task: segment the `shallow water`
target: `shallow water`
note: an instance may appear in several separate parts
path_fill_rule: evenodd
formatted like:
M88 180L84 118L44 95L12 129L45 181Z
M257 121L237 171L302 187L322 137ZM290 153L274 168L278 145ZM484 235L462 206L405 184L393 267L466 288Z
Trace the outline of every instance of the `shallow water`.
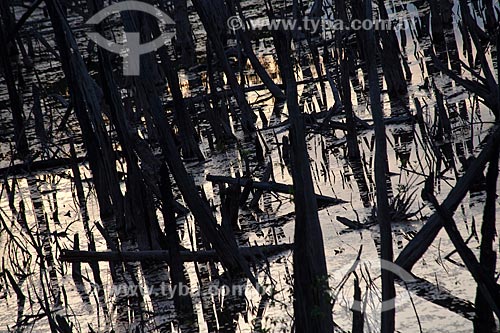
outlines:
M362 245L361 257L364 277L370 276L373 281L368 293L366 280L361 279L362 298L366 296L365 332L379 331L379 299L380 284L377 248L378 231L376 226L360 231L349 230L336 219L342 217L363 222L370 220L374 198L372 130L363 130L358 138L363 157L361 173L350 166L345 156L344 134L340 131L307 135L315 192L345 200L349 203L324 208L319 211L331 286L333 292L355 260ZM449 110L461 108L466 111L467 119L450 116L454 134L444 142L435 142L448 156L449 170L437 163L417 124L387 125L388 155L393 194L400 192L415 193L415 200L409 211L421 210L412 220L393 224L395 257L425 222L432 212L419 196L425 177L431 169L441 173L436 186L436 196L441 203L463 171L462 161L480 151L480 143L486 135L494 119L490 111L478 103L476 98L443 74L437 73L431 77L443 94ZM80 234L80 246L84 249L84 232L73 192L70 169L61 168L37 174L46 213L53 212L57 201L59 223L50 215L51 244L55 259L59 256L61 248L71 248L74 233ZM240 230L236 234L240 245L257 244L292 243L294 230L293 217L281 221L277 218L292 212L291 196L265 193L260 204L261 212L240 209ZM441 232L425 255L415 266L412 273L450 292L456 297L474 302L476 286L473 280L456 253L447 258L453 248L446 234ZM424 332L471 332L472 322L458 314L438 306L397 285L397 330L403 332L418 332L418 319ZM272 332L290 332L293 312L291 293L292 258L290 252L270 258L269 270L260 264L256 273L261 283L268 284L271 278L278 292L266 308L262 320L262 327ZM425 50L430 44L429 39L417 40L408 27L405 53L412 74L407 101L393 105L385 92L382 99L386 117L401 114L406 108L415 115L414 97L422 103L425 121L430 129L434 124L435 95L430 91L422 88L427 71L423 75L420 66L427 61ZM208 174L232 176L245 171L245 165L241 151L253 151L253 142L245 142L241 133L237 133L242 147L230 146L225 151L214 153L209 150L206 137L202 137L202 149L208 160L204 163L186 163L196 183L203 186L208 199L219 205L219 189L205 180ZM2 227L0 231L0 246L5 267L13 272L23 271L29 276L20 286L27 299L25 310L27 324L21 328L27 331L41 332L50 330L45 317L36 318L40 311L36 297L42 290L36 254L22 267L14 267L9 255L19 255L18 247ZM71 277L71 266L56 260L59 282L63 289L64 308L55 310L76 326L75 331L87 332L90 324L95 331L106 331L106 324L96 304L95 293L90 293L90 307L83 302ZM291 184L291 177L286 166L281 164L278 143L287 132L286 126L279 126L286 118L286 106L280 116L274 113L272 99L253 105L262 110L269 122L269 130L259 118L260 133L270 151L275 181ZM481 228L484 192L468 195L454 216L464 239L470 238L469 246L477 255L480 237L473 234ZM45 51L35 61L38 78L48 91L68 100L58 63ZM6 279L0 279L0 332L6 331L15 325L18 307L16 295ZM7 110L8 99L2 78L0 82L0 130L2 134L0 146L0 168L10 164L11 120ZM351 278L338 294L334 309L334 321L344 331L350 331L352 318L353 283ZM20 244L27 244L29 240L9 206L6 192L3 186L0 198L0 213ZM253 332L260 297L248 283L247 294L248 318L239 315L238 332ZM17 186L14 202L18 210L20 199L25 202L28 225L36 230L27 177L22 175L16 178ZM48 115L46 125L59 123L66 109L55 97L47 97L42 100L43 113ZM76 120L70 116L68 134L55 131L50 136L52 154L60 147L68 152L68 139L79 132ZM87 204L91 221L99 221L98 206L87 165L81 165L81 173L90 179L84 182L88 196ZM370 120L371 114L367 105L368 92L352 86L354 110L359 118ZM400 17L422 16L429 9L416 1L388 3L388 9L398 4ZM29 142L37 142L31 108L33 101L30 91L23 91ZM178 220L184 247L191 249L190 232L195 229L192 216ZM256 48L272 75L276 67L269 54L273 52L263 43ZM85 56L87 47L81 28L81 19L75 18L70 21L79 37L80 49ZM208 332L200 300L194 298L200 332ZM193 293L199 288L194 265L190 262L186 265ZM455 18L455 35L459 58L468 64ZM263 8L249 1L244 4L248 17L259 16ZM108 265L100 262L101 274L105 287L112 285ZM48 22L42 20L36 28L52 44ZM22 68L27 88L38 80L34 74ZM250 159L250 169L256 169L254 176L260 178L265 166ZM97 250L106 250L106 245L98 231L94 230ZM304 110L312 112L319 107L315 96L308 96L310 103ZM497 75L499 66L492 59L493 46L488 52L488 60ZM249 66L245 73L252 84L260 84ZM335 100L327 88L327 106L332 107ZM255 91L248 94L250 102L262 99ZM302 67L298 72L297 81L308 79ZM91 276L90 266L82 264L83 276ZM360 188L359 177L365 181L367 192ZM204 39L198 25L194 25L198 38ZM184 88L185 98L197 93ZM154 315L149 317L148 328L153 326ZM31 149L40 151L40 145L34 144ZM43 19L42 11L37 11L37 18ZM299 95L307 88L299 86ZM184 77L199 76L189 72ZM85 282L86 290L90 291L90 284ZM458 5L454 5L454 13L458 13ZM149 302L146 309L153 311ZM483 24L478 14L477 21Z

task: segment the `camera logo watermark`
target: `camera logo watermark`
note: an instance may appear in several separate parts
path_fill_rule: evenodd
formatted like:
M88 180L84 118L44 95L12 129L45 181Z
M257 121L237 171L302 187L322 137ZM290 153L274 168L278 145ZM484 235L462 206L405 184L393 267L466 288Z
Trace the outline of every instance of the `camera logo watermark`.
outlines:
M333 277L334 281L342 281L350 276L350 274L355 272L358 267L360 267L371 272L379 272L383 270L388 271L394 274L395 278L400 280L405 284L411 284L417 280L406 270L394 263L386 260L381 259L379 260L357 260L351 265L347 265L344 267L337 270ZM380 312L384 312L395 309L396 305L396 298L391 299L381 302ZM349 307L354 311L363 312L363 302L358 300L352 300ZM409 298L407 293L398 295L400 303L405 303ZM338 298L336 294L333 298Z
M175 34L174 32L164 32L157 38L144 44L140 44L140 32L125 32L125 40L123 44L116 43L105 38L100 34L96 32L87 32L88 37L99 46L113 53L118 54L123 58L123 75L128 76L138 76L140 73L140 55L152 52L160 48L173 38ZM94 25L98 24L111 15L125 11L140 11L151 15L157 18L163 25L173 25L176 23L167 14L150 4L138 1L126 1L113 4L101 10L91 17L85 24Z

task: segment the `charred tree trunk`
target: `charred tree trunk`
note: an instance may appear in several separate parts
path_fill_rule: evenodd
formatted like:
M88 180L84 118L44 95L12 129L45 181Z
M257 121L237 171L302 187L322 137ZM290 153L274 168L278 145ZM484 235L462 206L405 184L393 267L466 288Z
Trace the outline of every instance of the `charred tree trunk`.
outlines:
M351 89L349 75L350 71L349 66L350 63L348 57L350 52L344 47L343 52L343 57L340 64L341 68L342 92L344 110L346 115L347 133L347 137L348 155L350 159L356 160L360 158L360 152L357 140L357 125L352 105L351 96Z
M224 147L227 143L237 141L231 129L229 115L226 101L224 96L222 99L218 96L218 89L223 90L222 78L220 76L215 70L213 62L213 50L210 41L206 41L207 59L207 73L212 105L210 105L210 100L204 100L209 113L207 117L217 141L218 147Z
M48 271L49 279L49 290L52 297L54 309L62 305L61 295L61 291L58 280L56 263L54 259L51 242L50 231L47 216L44 210L43 200L36 177L30 174L27 182L29 187L31 199L34 211L37 228L40 238L43 251L43 258L39 259L42 261L41 265L43 269Z
M11 56L8 51L8 44L6 44L6 34L9 29L8 20L10 13L6 2L1 4L0 5L0 42L2 46L0 49L0 54L1 62L0 66L3 70L3 75L4 73L12 113L14 129L14 139L19 157L24 158L28 153L28 144L25 132L25 118L23 108L22 101L17 88L10 58Z
M444 36L444 32L443 21L441 11L441 0L429 0L430 9L431 13L431 22L433 42L439 44L443 43L445 41Z
M224 48L221 40L219 36L220 34L215 23L213 21L217 14L216 15L217 8L214 8L210 1L202 0L193 0L193 3L199 15L207 34L207 38L209 38L214 50L217 55L218 59L221 63L229 85L238 103L241 113L241 124L245 133L251 133L255 131L255 115L247 101L245 93L243 89L240 85L224 51Z
M383 113L381 107L380 90L378 78L376 55L372 53L367 59L368 74L370 87L370 101L375 130L376 141L375 154L375 175L377 206L377 218L380 227L381 249L381 267L384 267L384 262L393 262L393 252L391 219L389 210L387 178L388 172L387 147L386 136ZM395 297L394 278L393 273L386 269L382 269L382 302L393 301ZM381 316L381 332L386 333L394 332L395 328L395 311L393 306L389 309L383 309ZM365 37L367 50L376 50L376 43L373 28L365 32ZM365 2L365 18L372 19L372 2L369 0Z
M179 286L183 285L188 286L188 281L186 277L184 265L180 254L181 246L177 228L177 224L174 211L174 199L171 186L169 170L167 166L163 165L160 171L160 186L162 205L162 212L164 219L165 231L170 258L169 259L171 283L173 288L176 286L174 297L174 301L179 318L181 324L192 326L196 323L196 317L194 312L192 300L190 295L180 295Z
M235 32L241 44L246 55L250 61L256 73L260 78L264 84L275 98L280 101L286 99L286 98L282 90L280 89L269 75L266 70L262 65L253 50L252 41L250 40L248 32L245 30L239 29L235 31ZM232 16L236 15L236 11L232 7L237 7L241 18L246 25L246 20L242 9L239 3L240 0L227 0Z
M257 282L250 270L247 262L238 250L235 240L227 237L220 229L208 205L196 194L197 192L193 179L187 172L184 166L177 150L171 127L166 118L163 108L161 99L159 97L158 90L151 78L158 74L158 70L156 62L150 53L141 57L140 71L140 75L133 78L133 87L135 94L140 97L143 106L145 110L152 119L156 128L162 129L161 135L159 135L159 141L163 156L168 165L170 170L183 197L201 228L205 236L210 241L214 248L220 256L225 267L232 273L237 275L243 272L250 280L254 286L257 286ZM125 26L133 27L136 23L130 21L129 15L121 14L124 20ZM150 39L152 35L151 31L143 28L144 37Z
M196 53L192 30L191 25L189 21L189 15L187 5L187 0L173 0L174 8L174 18L176 25L176 45L178 52L180 55L180 60L185 67L188 68L192 67L196 62Z
M178 75L174 65L170 59L170 56L167 51L166 47L162 47L157 51L161 60L162 67L167 77L168 83L172 96L174 104L174 121L178 128L179 132L182 150L182 154L185 159L197 159L201 161L205 159L196 140L196 132L192 121L184 100L180 86ZM153 32L154 38L161 34L157 21L155 19L149 18L149 23Z
M102 92L89 75L80 53L75 39L67 22L60 4L58 0L48 0L46 3L54 31L56 43L61 55L62 67L66 77L75 112L83 134L82 136L86 147L96 189L100 215L107 235L106 239L108 248L118 250L119 246L118 235L124 233L123 213L124 215L123 197L119 184L114 153L104 125L101 110L101 104ZM126 272L121 264L112 263L113 281L116 286L132 283L137 280L134 276L135 272L129 268ZM127 328L129 321L126 309L127 298L121 298L117 300L118 306L118 312L117 325L123 329ZM132 308L137 310L135 315L140 317L140 296L129 297Z
M83 226L88 242L88 249L95 252L96 248L94 238L89 225L90 218L88 213L83 185L78 164L76 158L76 153L73 141L70 144L70 152L72 160L71 165L77 198L79 204L80 216L82 220ZM109 316L103 285L100 273L99 265L91 262L91 269L94 277L94 281L98 287L97 293L99 302L103 309L105 317ZM75 236L74 246L78 246L78 238Z
M48 142L48 139L44 124L44 119L41 106L40 98L40 91L37 86L33 86L32 92L33 96L33 105L32 110L35 120L35 131L43 150L46 151Z
M389 95L396 98L407 93L407 87L403 69L401 65L401 54L398 41L394 30L390 29L390 30L379 30L380 41L382 45L381 57L383 70ZM379 9L382 20L388 20L389 17L383 0L378 0ZM367 17L367 19L372 19L372 17ZM367 62L371 61L368 58ZM368 55L369 58L372 55Z
M480 264L484 271L491 279L495 280L495 272L497 255L494 247L494 243L496 232L496 218L497 186L499 159L499 150L500 146L496 144L496 153L493 153L490 160L486 180L486 201L484 209L483 222L481 230L482 238L480 248ZM492 311L479 287L477 288L475 306L476 312L476 316L474 320L474 332L496 332L496 324Z
M297 86L292 65L290 59L291 55L290 46L290 35L286 33L281 33L281 39L287 42L282 44L283 48L277 49L277 53L281 53L283 61L281 71L286 81L287 106L289 110L292 172L296 218L295 229L295 242L293 259L294 265L294 304L295 332L306 332L329 333L333 331L332 309L328 292L328 276L321 228L317 212L318 208L315 198L305 135L305 129L301 113L299 109L297 93Z

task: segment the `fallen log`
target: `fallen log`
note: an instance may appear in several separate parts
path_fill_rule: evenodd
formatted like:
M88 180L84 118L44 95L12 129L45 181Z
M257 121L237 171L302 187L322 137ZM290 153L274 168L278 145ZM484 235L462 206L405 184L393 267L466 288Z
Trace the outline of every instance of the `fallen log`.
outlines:
M63 262L67 262L71 263L76 262L93 262L104 261L111 262L115 261L124 262L149 261L161 261L168 262L170 259L169 250L139 251L108 251L104 252L94 251L80 251L63 249L59 258ZM281 244L277 245L258 246L248 247L243 247L239 248L240 252L247 260L253 260L257 258L262 258L292 249L293 244ZM189 251L185 250L180 252L181 260L185 262L206 262L214 260L218 262L219 258L215 250L211 250Z
M252 180L252 187L257 190L268 191L287 194L293 194L293 189L292 185L274 182L261 182ZM236 184L242 186L246 186L251 180L247 178L236 178L224 176L212 175L208 174L206 178L207 181L218 183L222 182L229 184ZM336 198L315 194L318 204L322 205L326 204L333 205L347 203L344 200Z
M442 204L443 207L452 214L457 208L468 192L470 187L477 181L477 177L483 170L491 155L495 149L495 143L500 140L500 126L497 125L492 133L489 137L485 146L476 159L475 158L463 176L459 179ZM399 266L410 272L414 265L423 255L432 243L442 227L442 220L440 214L436 213L429 218L427 222L415 236L406 246L401 252L395 262Z
M34 172L39 172L50 171L55 168L66 167L64 168L71 169L71 158L56 158L58 159L44 160L34 161L30 163L15 164L8 167L0 168L0 178L12 176L17 176ZM84 162L86 157L77 157L77 163L81 163Z
M452 216L451 212L440 204L432 192L432 185L428 185L434 183L434 177L431 175L426 181L425 189L427 197L434 207L439 215L442 223L448 235L464 263L478 285L478 287L485 301L490 307L492 311L496 314L497 318L500 318L500 286L498 286L493 276L488 275L477 259L472 251L467 245L463 239Z
M249 206L253 208L257 208L259 204L259 202L263 192L262 190L257 190L253 195L253 197L249 205ZM271 160L267 165L261 180L265 182L269 181L270 178L273 171L272 162Z

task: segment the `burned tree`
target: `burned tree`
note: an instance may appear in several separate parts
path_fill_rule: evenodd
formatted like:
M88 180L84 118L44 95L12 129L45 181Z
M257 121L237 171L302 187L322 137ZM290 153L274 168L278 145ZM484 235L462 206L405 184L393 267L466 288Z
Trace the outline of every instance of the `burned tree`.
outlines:
M294 193L294 200L296 217L295 222L294 259L294 306L295 328L297 332L333 332L332 310L328 290L328 276L324 250L322 233L317 211L317 203L314 197L314 191L305 136L304 123L298 103L297 92L297 86L291 60L290 42L291 37L289 33L283 32L279 36L283 42L277 50L283 60L281 70L286 82L287 105L290 119L291 163Z
M380 228L380 235L381 241L380 250L380 254L382 261L382 302L389 301L394 302L395 295L394 278L393 272L384 269L383 262L393 262L392 226L389 208L387 178L388 171L387 148L386 135L383 115L381 106L380 91L378 80L376 54L365 52L367 59L368 74L370 85L370 101L372 114L374 121L376 141L375 154L375 175L377 206L377 218ZM382 309L381 318L381 333L394 332L395 328L395 312L394 307L387 309ZM373 29L364 32L367 50L376 50L374 33ZM365 1L365 18L369 19L372 18L372 6L371 1Z

